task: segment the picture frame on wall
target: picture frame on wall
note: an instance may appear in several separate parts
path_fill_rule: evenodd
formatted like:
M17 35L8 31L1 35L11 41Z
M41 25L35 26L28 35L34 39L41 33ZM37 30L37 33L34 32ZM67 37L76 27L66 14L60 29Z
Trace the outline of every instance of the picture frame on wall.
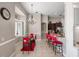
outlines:
M11 18L11 14L9 10L6 8L1 8L0 13L3 19L8 20Z

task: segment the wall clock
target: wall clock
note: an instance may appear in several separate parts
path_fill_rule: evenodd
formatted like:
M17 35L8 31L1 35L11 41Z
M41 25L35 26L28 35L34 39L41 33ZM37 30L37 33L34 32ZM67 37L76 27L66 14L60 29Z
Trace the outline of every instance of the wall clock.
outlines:
M6 8L1 8L0 12L3 19L4 17L5 20L9 20L11 16L11 15L8 9Z

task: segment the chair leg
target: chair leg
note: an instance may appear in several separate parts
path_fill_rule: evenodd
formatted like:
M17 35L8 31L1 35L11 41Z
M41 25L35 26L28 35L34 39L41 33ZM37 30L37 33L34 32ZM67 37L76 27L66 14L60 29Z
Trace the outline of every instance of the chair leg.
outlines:
M50 41L48 39L48 44L50 48Z
M63 45L59 46L59 53L61 53L63 57L63 47L62 46Z
M61 44L62 55L63 57L63 48Z
M57 52L56 48L57 49L55 45L54 47L55 54L56 56L56 50Z
M50 41L49 43L49 48L50 46Z
M53 46L53 52L54 50L54 44Z

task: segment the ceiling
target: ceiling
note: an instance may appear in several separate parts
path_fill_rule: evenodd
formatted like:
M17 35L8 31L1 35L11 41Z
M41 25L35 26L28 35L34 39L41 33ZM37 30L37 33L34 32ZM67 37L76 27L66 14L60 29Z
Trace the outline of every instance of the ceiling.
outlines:
M22 4L26 11L32 14L35 13L39 13L50 16L59 16L64 15L64 3L62 2L23 2L20 4Z
M18 15L25 16L23 12L16 6L15 7L15 13Z

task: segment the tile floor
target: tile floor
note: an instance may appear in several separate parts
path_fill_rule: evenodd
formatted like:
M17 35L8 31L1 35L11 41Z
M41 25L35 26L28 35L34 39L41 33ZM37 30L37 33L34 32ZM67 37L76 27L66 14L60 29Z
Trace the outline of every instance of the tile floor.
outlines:
M34 51L31 51L28 55L28 52L25 52L23 55L22 52L20 50L22 47L22 41L21 41L16 44L16 57L63 57L59 54L55 55L53 51L52 47L49 47L46 41L46 39L40 40L42 39L38 39L37 41L36 39L36 46Z

